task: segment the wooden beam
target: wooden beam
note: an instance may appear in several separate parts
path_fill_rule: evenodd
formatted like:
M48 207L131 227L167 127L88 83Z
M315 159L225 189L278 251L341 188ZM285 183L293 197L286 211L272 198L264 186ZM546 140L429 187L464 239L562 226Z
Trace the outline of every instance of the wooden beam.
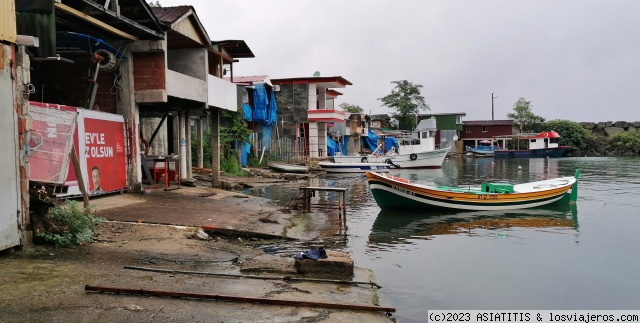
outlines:
M55 3L55 8L68 13L95 25L107 31L133 41L137 41L140 39L135 36L115 28L101 21L83 13L75 9L61 3Z
M72 148L70 154L74 168L75 174L78 184L81 193L83 198L83 204L84 208L89 208L89 200L81 170L79 161L75 147L75 144L72 144Z
M39 38L37 37L25 35L17 35L16 38L16 44L20 45L21 46L35 47L39 47Z

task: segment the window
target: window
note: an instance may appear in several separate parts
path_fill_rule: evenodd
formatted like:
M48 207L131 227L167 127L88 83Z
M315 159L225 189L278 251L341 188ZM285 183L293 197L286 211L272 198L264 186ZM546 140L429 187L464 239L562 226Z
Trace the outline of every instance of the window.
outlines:
M488 126L482 126L482 132L488 132Z
M467 133L471 133L471 127L467 126L466 128L465 126L465 132Z

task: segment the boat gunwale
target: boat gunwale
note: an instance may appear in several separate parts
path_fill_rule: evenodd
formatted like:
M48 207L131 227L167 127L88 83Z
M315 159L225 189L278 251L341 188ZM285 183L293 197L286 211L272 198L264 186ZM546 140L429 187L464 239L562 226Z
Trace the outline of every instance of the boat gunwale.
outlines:
M567 184L552 189L548 189L529 192L508 193L472 192L457 192L434 189L421 184L407 183L390 178L381 174L370 175L368 171L366 174L369 185L379 183L385 186L389 186L393 191L395 186L401 189L418 194L423 198L428 198L437 200L456 201L466 203L472 201L477 204L490 204L506 202L510 203L532 201L539 200L563 194L570 190L575 182L575 178L571 177L557 178L558 179L567 179ZM480 199L479 196L489 196L492 198ZM522 183L528 185L538 182Z

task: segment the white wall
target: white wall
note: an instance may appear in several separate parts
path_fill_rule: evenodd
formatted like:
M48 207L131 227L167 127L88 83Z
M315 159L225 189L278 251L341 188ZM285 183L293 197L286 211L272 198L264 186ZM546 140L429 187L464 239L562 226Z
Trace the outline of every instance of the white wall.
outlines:
M0 167L0 251L20 244L20 232L18 227L18 223L21 216L21 198L19 186L19 171L18 162L19 158L17 122L17 116L13 106L14 95L13 93L12 66L10 62L12 47L4 44L0 44L3 48L0 52L0 91L0 123Z
M206 82L190 76L167 69L166 72L167 82L166 86L167 90L167 95L200 102L206 102L207 98L207 86Z
M236 85L232 83L211 75L208 75L208 105L230 111L237 111L238 107L237 90Z

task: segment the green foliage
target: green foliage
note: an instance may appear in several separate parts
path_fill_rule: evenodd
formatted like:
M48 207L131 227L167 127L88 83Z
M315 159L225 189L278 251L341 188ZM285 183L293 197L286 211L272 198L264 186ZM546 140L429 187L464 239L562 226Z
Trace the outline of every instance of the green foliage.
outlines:
M637 132L621 132L613 134L609 137L609 141L613 149L619 153L630 152L636 153L640 152L640 137Z
M514 105L513 111L515 112L507 114L507 117L513 120L516 125L518 125L520 132L538 132L543 130L543 123L545 122L545 118L535 115L531 110L532 106L531 101L527 101L521 97Z
M354 105L347 103L342 103L338 105L342 110L343 111L349 113L363 113L364 110L360 107L356 105Z
M57 227L63 227L64 229L57 233L48 232L40 233L37 236L47 242L55 244L57 246L68 246L74 244L79 244L92 241L93 237L93 230L95 225L105 220L91 214L91 208L81 208L77 201L68 200L63 204L52 208L50 212L50 217Z
M567 120L553 120L546 123L544 127L548 130L558 132L561 137L559 143L561 145L567 145L572 147L581 151L585 151L589 148L589 144L592 136L593 136L591 132L583 128L579 123Z
M425 99L420 93L420 89L424 86L417 84L405 80L399 81L391 81L395 86L391 93L384 97L377 99L382 102L384 107L385 106L396 110L396 113L391 116L397 120L399 129L410 130L416 126L416 116L420 110L426 110L430 109L428 104L426 104Z
M247 159L247 164L250 166L267 166L267 160L274 160L275 162L275 158L272 156L265 156L260 163L259 157L257 157L253 154L249 154L248 158Z
M233 176L242 176L246 175L246 171L242 170L239 160L235 157L233 156L229 156L231 157L223 158L221 161L221 169L225 174Z
M203 131L203 167L207 168L211 167L212 156L211 137L211 131ZM198 140L196 132L192 132L191 140L192 162L192 166L197 165L198 151Z
M222 116L230 120L232 125L229 127L220 126L220 143L223 145L229 145L233 143L237 140L238 143L248 142L250 138L252 131L248 129L246 121L243 118L241 113L237 112L223 111ZM243 109L239 107L238 111L243 111Z

